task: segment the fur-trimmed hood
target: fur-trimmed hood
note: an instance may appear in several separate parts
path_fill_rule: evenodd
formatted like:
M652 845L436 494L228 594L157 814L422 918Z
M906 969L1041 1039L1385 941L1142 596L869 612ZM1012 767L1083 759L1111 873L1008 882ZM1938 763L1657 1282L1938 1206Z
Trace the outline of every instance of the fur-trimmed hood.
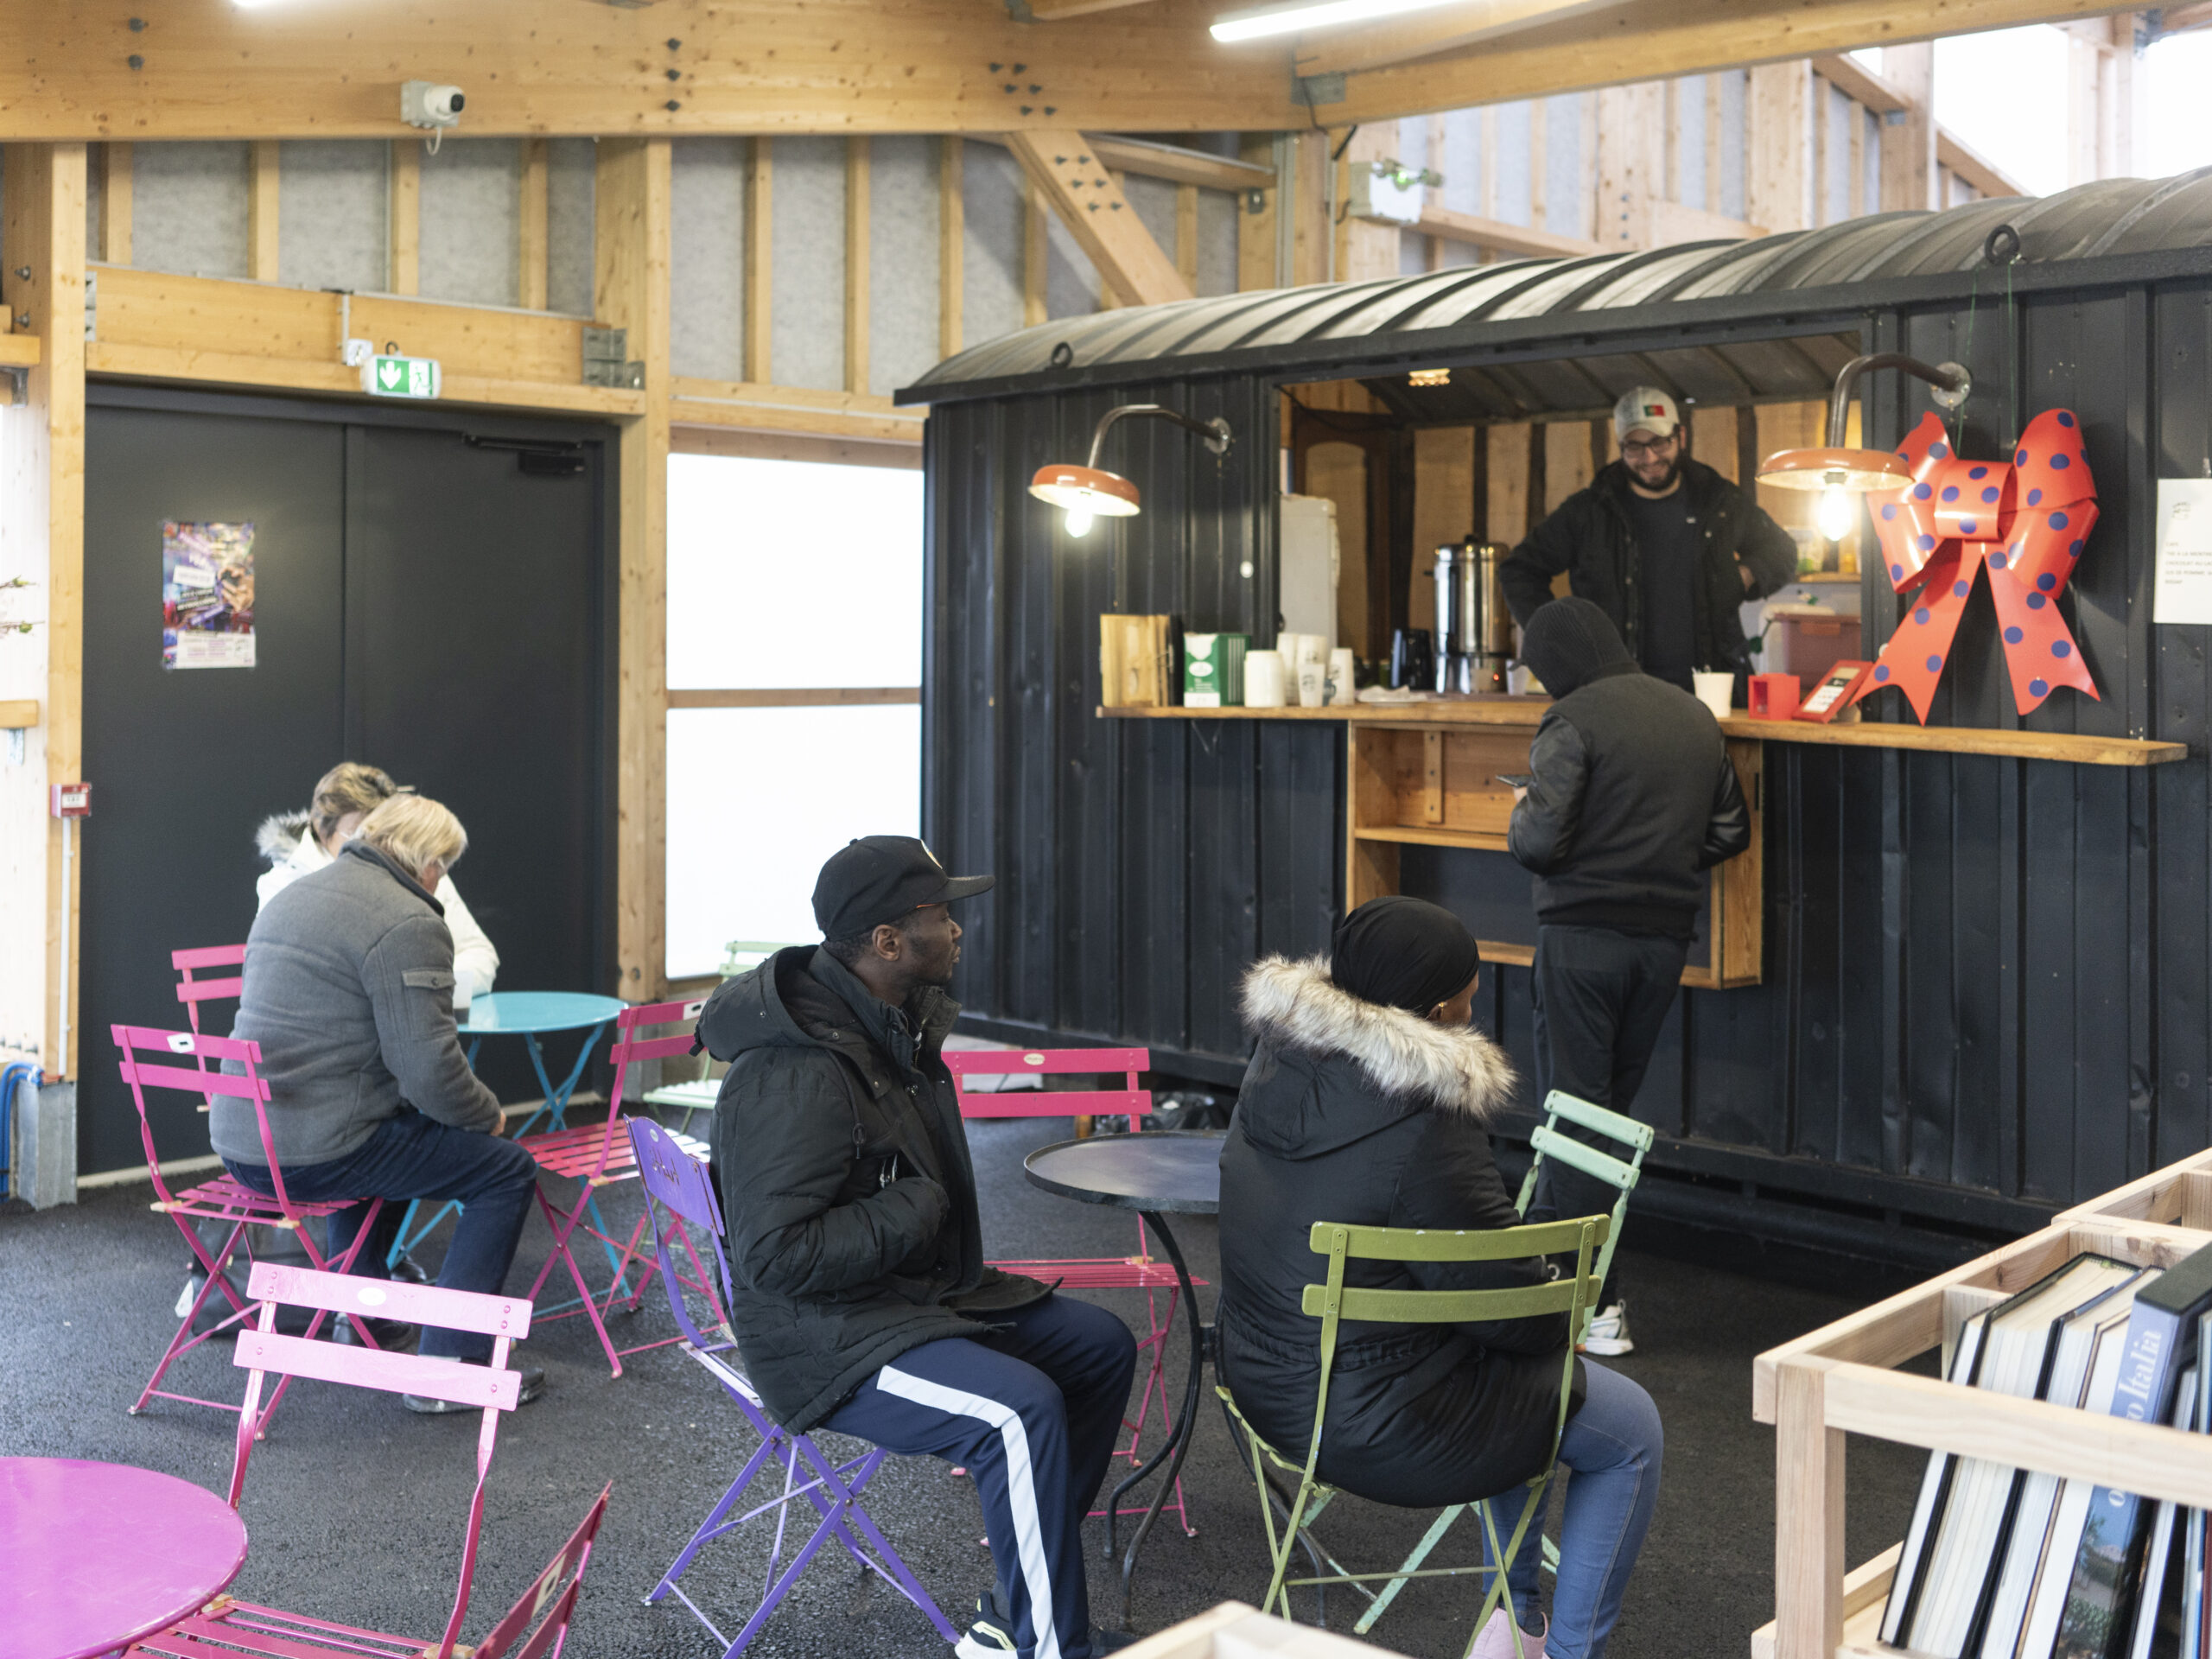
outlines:
M1447 1028L1403 1010L1365 1001L1335 985L1326 959L1319 956L1299 963L1271 956L1249 970L1243 988L1244 1020L1263 1044L1327 1061L1338 1056L1351 1061L1373 1090L1391 1099L1390 1120L1413 1110L1439 1106L1485 1123L1510 1103L1516 1077L1497 1045L1472 1027Z
M272 867L285 862L292 856L308 831L310 814L303 810L274 814L264 819L256 831L255 842L257 850Z

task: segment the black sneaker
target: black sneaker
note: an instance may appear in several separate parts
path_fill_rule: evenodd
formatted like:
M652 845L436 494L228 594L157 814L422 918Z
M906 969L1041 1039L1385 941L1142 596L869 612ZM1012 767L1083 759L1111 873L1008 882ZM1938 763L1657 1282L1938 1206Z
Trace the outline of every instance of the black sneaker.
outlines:
M389 1270L391 1279L396 1281L417 1285L426 1285L433 1282L429 1275L410 1255L404 1255Z
M976 1615L968 1631L957 1642L954 1649L957 1659L996 1659L1000 1656L1019 1653L1014 1639L1014 1621L1004 1610L995 1588L977 1599Z
M481 1410L481 1407L473 1406L436 1398L410 1394L402 1395L403 1403L410 1411L423 1414L439 1414ZM518 1370L521 1381L518 1405L526 1405L542 1395L546 1390L546 1373L541 1367L525 1367Z
M404 1321L374 1318L363 1318L360 1322L366 1326L378 1348L387 1352L411 1352L418 1334L418 1327ZM341 1314L334 1314L332 1340L346 1345L358 1345L359 1339L353 1319Z

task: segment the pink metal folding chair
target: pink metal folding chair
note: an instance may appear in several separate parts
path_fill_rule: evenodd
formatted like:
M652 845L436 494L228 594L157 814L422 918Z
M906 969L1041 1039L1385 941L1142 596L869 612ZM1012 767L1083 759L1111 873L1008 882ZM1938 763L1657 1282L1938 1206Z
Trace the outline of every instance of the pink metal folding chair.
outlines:
M435 1642L372 1631L221 1596L162 1633L128 1649L128 1655L168 1659L558 1659L611 1487L603 1489L575 1532L492 1631L473 1650L456 1644L469 1603L499 1413L518 1408L521 1373L506 1367L511 1344L528 1335L532 1308L526 1300L257 1263L252 1269L248 1293L260 1309L259 1325L239 1332L234 1362L250 1373L227 1502L237 1508L255 1437L245 1427L269 1374L305 1377L396 1393L426 1395L484 1409L477 1446L477 1481L470 1506L455 1600L443 1634ZM383 1317L490 1335L495 1339L489 1364L354 1349L277 1334L274 1323L279 1304L350 1317Z
M760 1435L760 1445L646 1598L649 1605L673 1592L724 1649L723 1659L734 1659L755 1637L817 1552L834 1537L855 1563L880 1576L920 1610L948 1643L961 1638L862 1506L859 1497L888 1455L880 1446L835 1466L808 1434L793 1433L774 1421L745 1374L725 1311L730 1282L720 1210L706 1171L683 1147L681 1136L645 1118L627 1121L650 1215L658 1211L652 1246L685 1351L711 1374ZM760 1599L734 1640L726 1637L679 1584L702 1548L772 1510L776 1527ZM785 1567L782 1552L794 1501L803 1497L820 1518L808 1540ZM733 1517L731 1514L760 1471L772 1465L784 1471L783 1492ZM684 1302L686 1284L702 1292L714 1334L703 1333ZM705 1234L719 1272L720 1298L692 1236L694 1230ZM679 1242L692 1270L685 1274L671 1251Z
M953 1076L963 1119L1078 1116L1126 1116L1129 1131L1137 1132L1153 1108L1151 1093L1139 1087L1139 1075L1150 1068L1147 1048L1099 1048L1057 1050L945 1050L941 1056ZM1120 1257L995 1261L989 1265L1075 1289L1136 1289L1145 1291L1150 1332L1138 1344L1149 1358L1135 1418L1124 1422L1131 1438L1115 1455L1138 1463L1139 1444L1156 1394L1163 1427L1170 1427L1165 1363L1167 1332L1172 1330L1181 1287L1172 1264L1152 1257L1141 1217L1138 1217L1138 1254ZM1109 1075L1125 1072L1123 1089L1085 1091L970 1091L968 1079L985 1076ZM1192 1535L1179 1474L1172 1506L1187 1535ZM1163 1318L1157 1299L1163 1293L1168 1297ZM1142 1507L1122 1512L1144 1514Z
M257 1074L261 1051L253 1041L120 1025L111 1027L120 1051L120 1067L140 1117L143 1147L157 1197L151 1207L174 1219L206 1278L131 1413L136 1415L156 1395L234 1412L245 1408L163 1390L158 1384L179 1356L234 1326L252 1311L222 1272L242 1241L251 1249L248 1228L280 1229L292 1232L317 1268L349 1271L383 1200L372 1199L370 1213L343 1255L326 1262L308 1221L321 1219L365 1200L356 1198L299 1202L287 1193L267 1118L270 1087ZM200 1096L201 1111L218 1096L251 1100L276 1196L264 1198L226 1173L210 1181L173 1192L162 1169L150 1123L145 1090L176 1090ZM192 1334L202 1306L219 1287L233 1309L207 1331ZM192 1223L196 1218L230 1224L220 1247L211 1254ZM140 1059L145 1052L194 1058L199 1070ZM280 1384L252 1427L260 1433L289 1382ZM242 1075L207 1069L208 1061L238 1060L245 1067ZM377 1346L362 1319L353 1319L355 1334L369 1348ZM317 1313L307 1335L317 1334L323 1315Z
M185 1007L190 1028L195 1034L200 1033L200 1004L205 1001L238 998L242 993L242 971L247 946L242 944L183 949L171 951L173 969L180 974L175 996ZM194 975L215 969L215 977L195 978Z
M557 1263L565 1265L576 1288L579 1304L540 1315L541 1324L581 1313L588 1317L616 1377L623 1373L622 1357L681 1341L676 1335L617 1349L604 1321L619 1306L635 1312L658 1265L650 1253L639 1259L650 1217L642 1213L626 1240L614 1237L599 1214L597 1199L601 1188L637 1179L638 1171L631 1141L623 1131L622 1103L629 1064L691 1052L691 1029L705 1003L702 1000L638 1006L618 1014L616 1040L609 1052L615 1064L613 1085L605 1122L529 1135L520 1140L546 1173L578 1183L573 1204L565 1209L539 1187L537 1198L554 1236L552 1247L529 1293L534 1301ZM598 1240L607 1256L612 1277L603 1294L591 1289L573 1252L579 1234ZM673 1139L702 1166L711 1155L706 1143L679 1134ZM678 1035L647 1039L632 1035L641 1027L681 1023L687 1027ZM634 1285L629 1279L634 1267L639 1270Z

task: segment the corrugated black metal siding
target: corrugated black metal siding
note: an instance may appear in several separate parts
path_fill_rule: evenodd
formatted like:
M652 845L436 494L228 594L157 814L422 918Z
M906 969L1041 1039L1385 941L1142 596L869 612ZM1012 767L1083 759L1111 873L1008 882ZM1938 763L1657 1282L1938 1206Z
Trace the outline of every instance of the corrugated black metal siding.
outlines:
M2212 807L2205 755L2212 682L2206 629L2150 624L2156 478L2212 474L2212 285L2142 283L2008 301L1998 272L1965 304L1866 315L1867 346L1965 362L1977 378L1962 451L2000 455L2034 412L2063 404L2082 417L2102 517L2065 602L2104 698L2056 697L2025 723L2035 728L2160 737L2191 744L2187 762L2148 771L1974 757L1770 747L1766 982L1680 999L1636 1109L1667 1135L1658 1161L1780 1192L2001 1225L2088 1197L2205 1144L2212 1134ZM960 992L985 1030L1152 1045L1160 1065L1229 1080L1246 1047L1234 1011L1238 975L1261 952L1322 950L1341 894L1342 735L1333 725L1097 720L1096 616L1103 608L1175 612L1191 629L1272 627L1275 430L1268 382L1224 376L938 406L929 420L931 629L925 715L927 830L951 865L997 871L1001 886L976 906ZM1121 429L1147 502L1113 560L1111 528L1073 544L1025 490L1034 466L1077 452L1104 407L1142 397L1230 418L1238 442L1222 467L1175 429ZM1970 607L1930 718L1938 724L2018 727L1986 597ZM1495 969L1482 1008L1525 1071L1531 1058L1527 970ZM1926 408L1919 385L1883 376L1870 404L1874 441L1893 444ZM1887 586L1870 573L1865 600L1870 655L1897 612ZM1408 890L1449 887L1443 865L1407 858Z

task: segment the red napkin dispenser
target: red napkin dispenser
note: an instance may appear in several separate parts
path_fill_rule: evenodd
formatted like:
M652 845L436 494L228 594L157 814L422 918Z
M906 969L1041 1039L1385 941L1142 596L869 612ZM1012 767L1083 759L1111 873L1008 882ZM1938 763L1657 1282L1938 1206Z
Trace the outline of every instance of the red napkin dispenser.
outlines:
M1796 674L1763 673L1749 677L1749 716L1754 719L1784 720L1793 718L1801 701L1800 678Z

